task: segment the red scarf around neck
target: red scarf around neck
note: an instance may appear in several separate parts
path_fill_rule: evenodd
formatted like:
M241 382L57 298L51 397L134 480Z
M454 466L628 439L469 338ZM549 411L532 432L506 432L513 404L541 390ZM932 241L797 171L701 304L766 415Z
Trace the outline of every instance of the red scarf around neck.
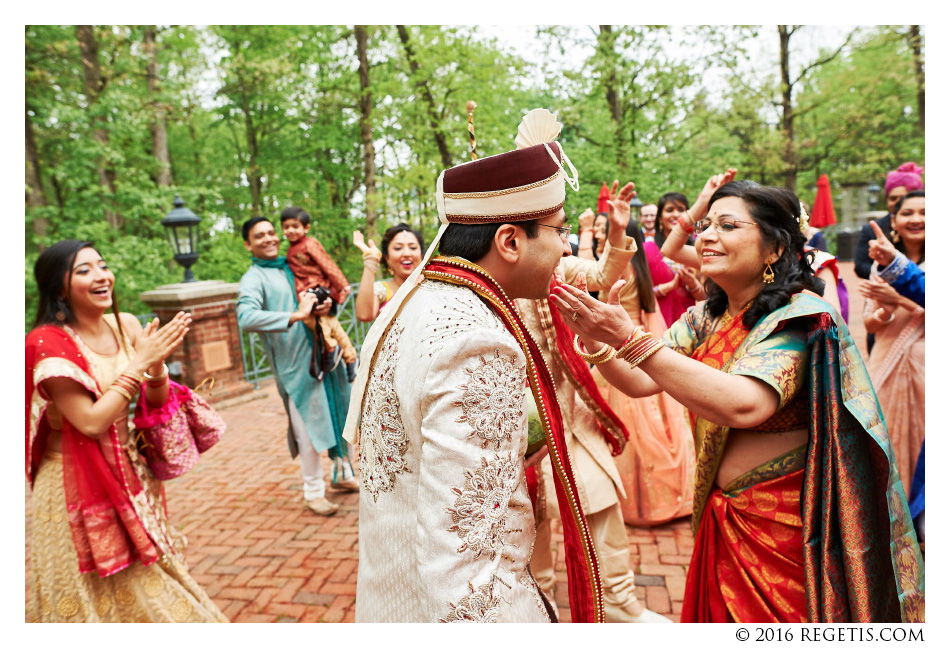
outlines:
M426 277L468 287L481 297L490 308L500 316L507 329L518 341L528 360L528 376L545 431L553 469L557 477L554 481L559 505L564 536L571 614L573 622L604 622L604 604L597 553L582 510L565 437L563 423L554 385L543 355L522 321L514 304L495 281L479 266L459 258L434 257L427 265L423 272Z

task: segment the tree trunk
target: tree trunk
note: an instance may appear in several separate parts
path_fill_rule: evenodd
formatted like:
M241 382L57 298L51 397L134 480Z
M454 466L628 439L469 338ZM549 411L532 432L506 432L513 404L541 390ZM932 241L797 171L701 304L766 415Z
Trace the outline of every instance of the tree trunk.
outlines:
M915 73L917 84L918 125L919 134L923 136L925 128L925 88L924 61L922 51L922 40L919 25L911 25L908 37L913 54Z
M627 159L623 153L624 131L623 122L624 110L617 89L617 77L615 44L616 38L611 25L599 25L598 46L602 59L603 72L601 79L604 89L609 112L614 123L614 146L616 163L619 177L625 177L627 173Z
M372 95L370 86L367 47L368 35L366 25L356 25L354 29L356 40L359 65L360 97L360 128L363 150L364 183L366 195L366 230L365 235L372 240L377 239L377 231L375 151L373 137L372 118Z
M244 114L248 153L248 178L252 200L251 216L257 216L261 215L261 203L262 183L260 171L258 167L258 157L259 151L257 130L254 124L252 113L245 97L242 97L242 110Z
M152 139L152 153L158 163L158 170L154 177L156 185L160 187L171 186L171 168L166 125L165 108L158 95L158 64L156 42L156 30L153 25L145 29L144 40L144 47L147 58L146 75L149 100L152 111L152 120L150 124Z
M92 27L88 25L76 25L76 33L81 52L84 75L84 87L89 106L93 140L105 150L109 145L109 137L105 127L105 117L95 114L95 105L106 82L99 63L98 46ZM99 183L111 197L115 193L116 173L110 162L103 156L96 161ZM118 229L121 224L121 217L108 206L108 199L105 211L105 217L111 228Z
M781 82L782 128L784 135L784 148L783 157L785 165L784 175L785 179L785 186L793 191L796 189L797 171L794 142L794 114L792 104L792 88L790 75L789 52L789 42L791 34L786 25L778 25L780 44L780 64Z
M28 210L47 206L47 202L43 185L39 155L35 142L28 106L26 106L25 125L26 155L25 159L26 175L26 204ZM33 226L34 233L38 239L45 237L48 230L49 220L45 217L38 217L34 219ZM39 245L41 251L43 246Z
M430 128L434 136L442 161L443 166L447 168L453 166L453 159L448 148L445 136L439 126L439 119L434 100L426 82L420 75L419 66L410 42L410 37L405 25L396 25L400 40L405 50L411 73L416 85L421 93L426 105Z

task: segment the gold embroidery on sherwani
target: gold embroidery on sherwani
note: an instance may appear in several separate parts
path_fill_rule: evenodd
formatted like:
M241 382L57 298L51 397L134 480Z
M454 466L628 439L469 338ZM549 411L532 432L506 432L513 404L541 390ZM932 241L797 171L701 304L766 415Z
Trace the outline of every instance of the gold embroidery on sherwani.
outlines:
M519 369L514 359L502 357L496 350L492 358L479 358L479 364L475 369L468 368L464 370L470 377L465 385L462 400L456 403L464 412L456 422L470 424L472 431L469 436L480 438L482 447L487 448L493 441L497 450L503 441L510 441L512 433L518 432L522 423L521 415L525 397L524 371Z
M493 304L496 312L507 320L512 323L512 332L525 354L527 365L528 382L536 402L544 431L554 472L563 487L574 522L578 530L590 580L596 622L604 622L605 618L602 584L600 578L599 566L594 549L593 541L584 513L573 491L564 466L565 461L553 440L550 423L543 409L540 383L528 343L512 319L518 315L510 313L502 299L473 282L450 274L433 271L424 270L423 275L428 279L434 279L468 287L485 300ZM494 283L499 293L511 304L503 290L477 265L460 258L435 257L435 260L477 272ZM550 375L550 369L542 355L541 359ZM556 391L554 397L556 402L557 398Z
M511 496L519 485L519 464L512 456L498 455L489 460L483 456L480 467L473 471L466 471L466 479L463 488L453 488L452 492L456 494L455 508L447 510L454 524L447 530L457 533L462 542L457 550L459 554L471 549L477 559L484 553L494 559L504 544L504 537L509 531L506 527L506 517Z
M476 589L470 581L468 585L470 592L454 604L449 602L450 613L438 620L443 623L464 622L487 623L498 623L498 609L500 601L495 590L496 577L493 577L488 583Z
M410 471L405 458L409 440L399 412L399 401L395 388L396 353L404 328L401 324L396 324L389 332L380 348L382 352L371 376L362 410L361 431L362 439L360 457L362 487L377 501L381 493L390 491L394 488L396 476L400 473Z

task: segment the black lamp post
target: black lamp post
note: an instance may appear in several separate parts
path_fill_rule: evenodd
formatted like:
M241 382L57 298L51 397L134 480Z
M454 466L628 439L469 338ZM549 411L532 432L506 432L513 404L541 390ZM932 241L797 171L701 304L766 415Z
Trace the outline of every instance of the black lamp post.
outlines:
M198 260L198 225L201 219L190 210L184 207L184 203L180 196L176 195L174 202L174 209L160 222L166 229L167 236L174 252L174 260L185 268L184 282L192 282L196 281L190 267Z
M638 210L634 214L635 218L639 218L639 210L644 204L636 194L630 201L631 211Z
M869 205L871 211L875 211L881 189L881 187L875 183L872 182L867 188Z

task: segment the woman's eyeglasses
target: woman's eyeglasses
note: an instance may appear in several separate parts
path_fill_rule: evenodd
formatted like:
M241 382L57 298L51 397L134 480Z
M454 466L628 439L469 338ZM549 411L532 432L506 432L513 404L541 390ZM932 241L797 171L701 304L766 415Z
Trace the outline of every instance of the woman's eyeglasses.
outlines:
M736 225L741 223L746 225L757 226L757 223L735 219L715 221L711 219L705 219L696 223L694 227L697 233L702 233L706 231L711 227L719 234L729 233L741 228Z
M562 227L537 223L538 225L551 228L557 230L558 233L562 241L568 241L569 236L571 232L571 224Z

